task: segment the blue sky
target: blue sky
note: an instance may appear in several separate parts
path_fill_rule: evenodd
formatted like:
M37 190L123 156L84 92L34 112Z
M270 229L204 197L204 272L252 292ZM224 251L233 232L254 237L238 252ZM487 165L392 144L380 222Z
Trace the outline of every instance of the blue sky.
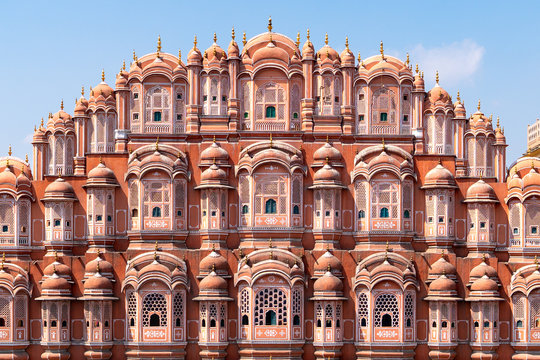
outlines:
M218 43L225 49L230 40L231 26L235 27L238 41L245 30L248 38L266 30L268 15L272 16L275 31L294 38L299 30L303 44L307 28L311 29L311 39L317 49L324 43L324 33L328 32L330 45L340 52L344 47L345 36L349 37L350 47L355 55L360 52L363 58L377 54L380 40L384 41L386 53L403 57L409 51L413 65L418 62L425 73L426 87L433 87L435 69L440 71L440 83L454 98L458 89L469 113L476 111L476 103L481 99L483 112L500 118L508 141L507 165L526 150L526 127L540 116L540 96L536 88L540 78L540 2L458 1L447 2L361 1L267 1L195 1L185 2L164 0L157 2L132 0L100 2L96 3L67 1L44 2L14 1L3 3L0 15L0 124L0 154L7 153L8 145L12 143L14 155L24 158L25 153L31 154L31 135L36 124L50 112L56 112L63 98L68 112L72 113L75 99L80 93L81 86L94 86L100 82L101 68L105 69L108 83L112 85L124 59L129 63L134 48L139 56L155 51L157 35L161 34L163 51L175 54L181 49L184 59L192 45L194 33L199 37L199 48L204 49L211 44L214 31L218 36Z

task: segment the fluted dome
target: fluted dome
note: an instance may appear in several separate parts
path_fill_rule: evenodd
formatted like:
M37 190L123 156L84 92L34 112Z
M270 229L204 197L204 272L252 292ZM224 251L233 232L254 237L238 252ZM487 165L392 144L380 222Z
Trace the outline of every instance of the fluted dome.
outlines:
M160 263L159 263L156 258L153 262L143 267L139 272L139 277L141 277L145 274L150 273L155 273L171 275L171 272L168 267Z
M434 263L433 263L429 272L430 275L443 275L441 274L450 275L455 275L457 271L455 266L450 263L443 257L441 257L441 258Z
M227 181L227 175L225 171L217 166L218 165L214 164L211 166L202 173L201 177L201 181L206 181L210 182L215 181L221 182L222 181Z
M488 277L489 276L485 275L483 277L474 281L472 285L471 286L471 291L498 291L498 286L496 282Z
M200 51L194 46L190 51L188 54L187 61L188 59L188 65L191 63L200 63L202 60L202 56Z
M228 54L229 58L235 58L239 57L240 53L238 45L234 39L234 37L233 38L228 47ZM234 36L234 34L232 35Z
M462 118L466 118L466 111L462 102L458 99L459 100L455 103L454 104L454 112L456 117Z
M508 178L507 180L508 180L507 186L508 190L515 189L521 190L523 185L523 181L522 180L519 176L517 172L515 172L513 176Z
M203 57L205 61L206 62L211 63L209 62L217 61L226 60L227 56L224 50L216 43L216 39L214 39L214 43L206 50L205 51Z
M469 187L467 191L466 196L465 202L498 202L497 197L493 188L487 183L481 179Z
M326 164L316 172L313 179L314 183L323 184L339 184L341 179L340 173L329 164Z
M327 271L324 275L315 281L314 285L314 292L341 292L343 289L343 284L341 280L334 275L333 275L331 271Z
M229 155L226 150L222 148L219 144L214 141L212 144L201 152L201 164L211 164L215 162L221 165L228 162Z
M327 44L325 44L317 53L317 57L319 62L323 62L328 59L333 62L337 60L338 62L340 59L338 52L331 47Z
M430 187L456 187L455 179L452 173L441 164L440 163L437 165L426 174L424 185L425 188Z
M55 273L54 273L44 281L43 282L41 286L43 291L50 290L70 290L71 286L68 281L64 278L59 276Z
M5 185L16 187L16 185L17 179L15 175L7 165L4 171L0 172L0 186Z
M310 59L314 58L315 54L314 48L312 43L308 38L304 44L302 50L302 55L303 59Z
M88 179L103 179L116 180L114 173L111 169L107 167L101 162L96 166L96 167L89 171L88 175Z
M99 255L94 259L88 262L85 267L85 272L90 273L96 273L98 272L102 274L113 274L114 270L112 264L108 261L101 258L101 255L97 254Z
M252 57L253 63L263 60L268 60L273 59L282 61L287 64L289 63L289 56L288 52L280 47L276 46L273 41L269 41L265 47L260 48L256 50Z
M394 157L390 155L383 149L383 150L379 155L375 157L370 161L368 165L370 168L373 167L380 165L386 166L391 165L398 166L396 167L400 168L400 164Z
M414 87L414 89L418 91L423 90L425 86L424 79L417 73L414 78L414 83L413 81Z

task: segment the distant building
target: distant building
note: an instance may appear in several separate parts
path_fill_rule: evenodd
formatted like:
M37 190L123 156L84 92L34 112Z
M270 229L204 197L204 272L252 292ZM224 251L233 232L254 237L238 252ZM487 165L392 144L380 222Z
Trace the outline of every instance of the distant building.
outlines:
M537 118L535 123L531 125L528 125L527 130L527 145L528 153L530 150L530 156L538 156L540 153L540 119Z

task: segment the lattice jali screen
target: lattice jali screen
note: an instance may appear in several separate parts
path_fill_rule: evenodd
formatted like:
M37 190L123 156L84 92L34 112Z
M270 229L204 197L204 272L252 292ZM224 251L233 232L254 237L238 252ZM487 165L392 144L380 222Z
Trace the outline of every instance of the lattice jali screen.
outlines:
M362 319L366 319L365 320L366 327L369 323L369 308L368 297L366 293L362 292L358 295L357 314L357 320L360 325L362 323Z
M1 232L0 235L14 235L14 202L9 200L0 200L0 226L7 226L7 232L3 232L3 228L0 228Z
M184 293L180 292L178 292L174 294L173 301L173 314L175 323L179 321L182 325L184 321Z
M255 325L265 325L265 316L267 311L272 310L276 313L276 325L287 325L287 298L285 293L283 290L275 288L265 288L257 292L255 299L255 304L254 308L255 316Z
M158 86L151 89L146 93L145 102L146 113L145 122L151 122L155 120L153 114L158 111L162 113L161 122L170 122L170 104L171 106L169 91L166 89Z
M376 298L374 308L374 327L382 327L382 316L385 314L390 314L391 316L392 324L391 322L392 327L399 327L399 315L400 313L397 296L393 294L381 294Z
M405 297L404 312L405 317L406 321L406 326L407 324L407 320L410 320L410 327L414 326L414 322L415 306L414 295L411 293L407 293Z
M520 321L525 322L525 299L526 299L524 295L520 293L518 293L512 297L513 309L513 317L515 322Z
M538 226L540 226L540 204L536 201L532 200L525 203L525 223L526 231L527 235L540 236L540 234L538 230ZM533 232L533 226L536 226L536 232Z
M11 301L11 297L8 295L4 295L0 296L0 318L4 318L5 327L10 327L11 325L11 313L10 309Z
M325 308L325 320L333 320L333 309L331 305L329 304L327 304Z
M249 291L246 287L241 291L240 300L240 311L241 315L249 315L250 311L250 296Z
M143 300L142 317L142 324L144 328L150 326L150 317L153 313L159 315L160 319L160 326L167 326L167 303L166 299L164 295L159 293L150 293L145 296Z
M528 300L529 300L530 322L530 327L533 328L540 328L540 295L536 294L532 296L529 296ZM539 320L538 322L536 321Z

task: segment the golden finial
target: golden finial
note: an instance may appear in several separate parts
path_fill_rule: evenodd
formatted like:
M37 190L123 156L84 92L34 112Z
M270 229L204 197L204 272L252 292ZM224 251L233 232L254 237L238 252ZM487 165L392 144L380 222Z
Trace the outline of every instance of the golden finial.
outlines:
M436 84L439 84L439 74L437 69L436 74Z
M157 57L159 57L162 47L161 44L161 39L160 35L158 35L157 48Z
M41 119L40 128L43 128L44 124L44 121L43 116Z
M216 137L217 136L213 135L213 143L216 143Z
M155 246L155 251L158 251L158 242L156 239Z
M458 90L457 95L457 101L460 102L461 102L460 93Z
M99 258L101 254L101 251L99 247L97 250L97 257Z
M246 34L244 30L243 35L243 39L242 41L244 48L247 42L246 38Z
M34 132L38 131L37 130L37 126L35 124L34 126Z
M127 70L126 69L125 59L124 61L123 59L122 70L123 71Z
M268 246L270 248L274 247L272 245L272 239L270 236Z
M326 32L325 37L325 45L328 45L328 35Z
M158 151L159 143L159 136L157 136L155 144L155 150Z
M406 64L408 68L410 62L409 59L409 53L407 53L406 56Z
M496 125L497 129L500 129L500 119L498 115L497 118L497 124Z
M424 73L422 70L421 74L421 78L424 79Z
M537 255L535 255L535 259L534 261L536 266L536 270L540 269L539 268L539 264Z
M12 154L12 149L11 145L9 145L8 152L8 156L11 156Z
M327 272L331 272L331 266L329 263L327 266Z
M195 35L194 38L194 43L193 41L194 45L193 49L197 49L197 35Z
M388 254L389 246L388 239L386 243L385 254L385 258L384 258L386 262L388 259Z
M58 254L56 250L54 252L54 256L55 262L58 261Z
M307 42L310 43L310 30L308 27L307 32Z
M444 250L443 248L441 251L441 258L444 259L444 254L445 256Z
M25 161L28 165L29 161L28 154L25 154Z
M102 69L102 72L101 77L103 83L105 80L105 76L104 69Z
M63 98L61 101L60 109L63 110L64 108Z
M382 140L382 148L384 152L386 149L385 141L383 137Z
M81 96L84 97L85 92L84 87L83 85L81 88Z
M235 30L233 26L232 29L231 36L233 42L235 39Z
M486 261L486 255L484 252L482 255L483 262L485 263Z
M346 50L349 51L349 47L348 36L346 36L345 47L346 45Z
M137 62L137 58L135 50L133 50L133 62Z
M181 65L181 51L179 48L178 53L178 64Z
M300 32L297 33L296 42L296 46L299 47L300 43Z
M271 251L269 255L269 259L273 260L274 256L273 258L273 251Z
M327 133L326 138L326 143L329 143L329 136Z
M212 247L212 251L215 251L215 245L213 242Z
M99 160L99 164L103 164L103 160L101 155L100 154Z
M360 65L361 61L361 54L362 53L358 52L358 62Z
M384 51L383 42L381 39L380 46L380 53L383 61L385 59L384 55Z
M328 242L326 245L326 249L329 253L330 248L330 244Z
M241 259L243 256L244 256L242 248L239 248L239 255Z
M272 19L270 15L268 22L268 27L267 27L269 32L272 32Z
M0 266L0 270L2 270L3 272L4 268L5 256L5 251L2 256L2 258Z
M217 43L217 37L216 32L214 32L213 37L213 43Z
M480 111L481 107L481 102L482 101L478 100L477 110Z
M270 133L270 140L269 138L270 143L270 147L272 147L273 144L272 133Z
M417 63L415 69L416 74L420 73L419 72L419 67Z
M100 262L101 261L97 261L96 268L96 273L100 273L100 264L99 266Z

